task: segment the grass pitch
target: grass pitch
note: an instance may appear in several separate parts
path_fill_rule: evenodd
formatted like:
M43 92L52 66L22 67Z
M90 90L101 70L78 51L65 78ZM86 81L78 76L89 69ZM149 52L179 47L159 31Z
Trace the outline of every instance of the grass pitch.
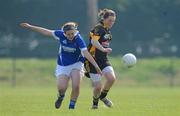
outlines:
M115 86L110 92L108 97L113 101L114 105L111 109L104 106L104 105L101 101L99 105L99 109L95 110L91 110L92 91L91 87L82 87L81 90L80 96L77 102L76 109L74 110L68 110L68 106L70 93L70 89L68 89L67 93L63 102L62 107L58 110L54 108L54 102L56 98L56 87L15 87L17 88L4 87L0 88L0 116L55 116L59 115L64 116L180 116L180 88L124 88Z
M92 96L92 89L89 80L85 78L82 80L81 87L81 92L75 110L68 110L69 99L70 93L70 87L68 90L64 100L61 108L57 110L54 106L54 102L56 99L56 90L54 74L55 65L56 65L55 59L16 59L16 87L11 87L11 83L13 75L12 66L13 68L11 59L0 59L0 116L66 116L180 116L180 90L179 86L180 78L180 69L179 67L180 63L180 59L157 58L155 59L138 59L136 66L130 69L125 68L122 66L120 57L112 57L111 61L117 76L117 80L115 84L111 90L108 96L114 103L114 107L110 109L104 106L102 102L100 102L98 110L91 110ZM170 80L173 76L174 87L172 88L168 87ZM172 64L171 60L175 61Z

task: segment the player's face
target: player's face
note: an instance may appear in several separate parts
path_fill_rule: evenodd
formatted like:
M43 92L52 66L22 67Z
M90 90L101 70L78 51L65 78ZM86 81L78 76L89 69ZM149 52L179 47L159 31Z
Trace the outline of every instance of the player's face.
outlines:
M109 16L108 18L104 19L104 24L109 28L110 28L114 25L116 18L115 16Z
M66 39L73 40L76 32L76 30L69 30L65 32L65 36L68 38Z

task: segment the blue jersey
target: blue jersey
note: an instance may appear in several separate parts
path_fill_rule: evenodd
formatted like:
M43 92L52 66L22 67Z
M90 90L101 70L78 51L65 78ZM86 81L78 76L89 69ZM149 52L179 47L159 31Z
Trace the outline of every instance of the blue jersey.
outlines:
M79 33L80 32L77 32L73 40L68 40L66 36L65 36L63 31L61 30L56 30L53 32L53 36L56 38L54 39L58 39L60 43L59 52L57 61L58 65L65 66L73 64L80 61L84 63L85 60L82 54L81 55L81 51L86 50L87 48L85 43L83 39Z

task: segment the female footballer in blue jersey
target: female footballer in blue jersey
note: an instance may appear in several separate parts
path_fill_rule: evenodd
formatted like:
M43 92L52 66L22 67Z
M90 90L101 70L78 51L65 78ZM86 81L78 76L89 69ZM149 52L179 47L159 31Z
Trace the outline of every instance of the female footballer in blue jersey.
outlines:
M60 108L62 102L64 98L66 90L67 90L69 80L71 79L72 81L72 88L70 101L69 105L69 109L73 109L75 108L75 104L79 95L80 89L80 81L82 76L83 78L84 70L83 72L84 62L84 57L86 57L92 64L95 68L98 73L101 74L101 71L99 67L93 58L89 53L87 49L86 45L83 39L79 33L77 29L77 24L73 22L69 22L64 24L60 30L51 30L44 28L28 24L29 23L21 23L20 26L31 30L37 32L46 36L53 37L58 40L60 44L60 48L57 60L57 65L56 69L55 74L57 78L57 88L59 93L58 98L55 103L55 106L57 109Z
M105 105L109 107L110 107L113 105L111 101L106 97L109 91L116 79L116 77L112 66L109 61L108 56L109 52L110 54L112 50L110 47L110 43L112 39L112 36L110 30L115 22L116 16L115 12L113 10L107 9L103 9L105 10L100 11L99 15L100 19L99 23L91 30L90 35L89 41L88 50L94 58L97 63L102 71L104 78L105 76L106 81L102 87L101 80L101 75L99 75L95 68L91 65L88 60L85 62L85 66L87 71L86 76L91 78L92 81L94 86L93 97L93 103L92 107L93 109L97 109L98 107L98 103L99 99L104 102Z

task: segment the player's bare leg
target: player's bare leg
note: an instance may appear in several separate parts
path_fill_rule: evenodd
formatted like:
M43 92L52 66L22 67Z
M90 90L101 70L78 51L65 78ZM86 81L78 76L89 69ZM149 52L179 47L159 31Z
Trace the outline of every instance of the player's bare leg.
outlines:
M98 107L99 97L101 93L101 90L102 86L101 81L97 81L99 82L93 82L94 89L93 92L93 102L92 109L97 109Z
M67 90L69 79L70 78L65 75L60 75L57 79L57 87L59 94L58 93L58 98L55 103L55 106L57 109L60 108L61 105L65 95L66 90Z
M79 95L80 91L80 84L81 78L81 74L80 70L74 69L73 69L71 73L72 85L71 98L69 106L69 109L74 109L75 108L75 104Z
M98 109L99 95L100 97L102 86L101 79L101 75L92 73L89 74L93 85L93 100L92 109Z
M106 97L108 93L108 92L114 83L116 79L114 72L108 72L104 74L104 76L106 79L106 81L100 96L100 100L104 102L104 104L108 107L112 107L113 104L111 100L107 99Z

